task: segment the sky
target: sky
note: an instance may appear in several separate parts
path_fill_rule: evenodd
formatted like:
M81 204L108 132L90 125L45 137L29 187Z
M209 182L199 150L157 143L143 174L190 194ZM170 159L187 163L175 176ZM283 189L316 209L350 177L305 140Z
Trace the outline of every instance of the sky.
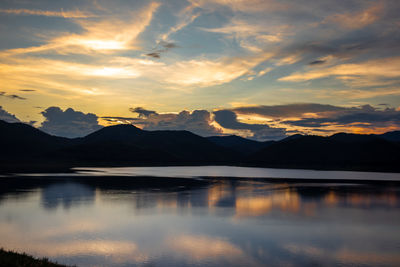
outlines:
M381 133L400 129L400 0L175 0L171 1L87 0L0 0L0 120L28 123L50 134L72 137L84 136L104 126L127 122L146 130L188 130L203 136L234 134L257 140L277 140L293 134L331 135L337 132L366 133Z

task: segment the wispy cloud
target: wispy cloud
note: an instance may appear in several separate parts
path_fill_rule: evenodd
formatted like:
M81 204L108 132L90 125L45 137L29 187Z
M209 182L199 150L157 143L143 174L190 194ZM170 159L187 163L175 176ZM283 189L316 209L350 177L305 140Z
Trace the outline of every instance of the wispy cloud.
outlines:
M285 10L289 8L290 6L279 1L271 0L237 0L233 1L221 0L190 0L191 3L197 7L202 7L208 9L214 9L220 7L228 7L234 11L250 13L256 13L265 12L266 10L270 11Z
M76 19L77 18L91 18L97 16L95 15L87 12L83 12L78 10L72 11L63 11L65 10L57 11L42 10L22 9L0 9L0 13L12 14L17 15L31 15L40 16L55 17L72 18Z
M107 53L120 50L138 49L136 39L141 32L143 32L150 22L154 13L160 5L159 3L151 3L143 9L131 12L131 19L127 21L114 17L102 19L86 20L88 19L78 19L74 21L83 29L81 34L65 34L50 40L45 45L22 48L11 49L3 52L4 55L35 53L49 51L53 51L57 53L66 54L71 53L82 54L92 52L98 52Z
M179 12L178 13L178 22L175 26L170 27L168 31L160 35L160 39L163 41L168 41L170 36L171 35L181 30L186 27L190 24L194 22L194 20L200 16L202 12L198 11L194 11L196 7L196 5L190 4L184 8Z
M256 56L239 57L235 58L223 57L215 60L201 59L197 59L186 61L182 61L172 65L163 67L165 78L164 76L164 81L179 86L197 86L201 87L217 85L227 83L233 80L251 72L253 68L273 57L270 53L264 53Z
M371 24L378 20L383 14L383 10L384 6L382 1L378 1L369 7L363 10L355 12L350 13L334 14L327 17L322 23L333 23L337 24L346 29L352 30L362 28Z
M282 81L287 81L294 82L305 81L327 77L333 76L338 78L357 79L364 76L365 77L395 78L400 78L400 57L392 57L388 58L369 60L364 62L358 63L352 63L338 64L338 65L309 70L302 72L296 72L287 76L283 77L278 80Z

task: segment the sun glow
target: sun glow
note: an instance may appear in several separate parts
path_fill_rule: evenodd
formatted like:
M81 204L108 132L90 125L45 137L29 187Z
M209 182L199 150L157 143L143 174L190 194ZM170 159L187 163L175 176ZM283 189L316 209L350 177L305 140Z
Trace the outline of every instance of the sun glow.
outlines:
M119 77L133 78L141 75L136 71L131 69L127 69L119 67L100 67L102 68L97 68L89 70L87 73L89 75L97 76L110 77L114 77L112 76Z
M89 48L93 50L121 50L126 48L126 46L125 42L118 41L112 40L77 40L77 42L78 44Z

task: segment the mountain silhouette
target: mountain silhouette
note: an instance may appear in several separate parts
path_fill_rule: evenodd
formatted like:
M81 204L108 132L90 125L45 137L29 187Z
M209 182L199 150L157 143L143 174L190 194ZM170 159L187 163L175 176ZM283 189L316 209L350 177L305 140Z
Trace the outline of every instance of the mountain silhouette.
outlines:
M2 149L0 158L8 161L31 162L43 161L68 163L72 165L146 165L225 163L233 162L236 156L231 150L217 145L206 139L187 131L144 131L132 125L120 125L105 127L85 137L72 139L52 136L26 124L16 123L9 123L1 121L0 128L0 134Z
M391 131L393 132L388 132L381 135L379 136L382 138L388 141L396 142L400 142L400 131Z
M12 165L19 171L25 166L69 166L142 166L165 165L202 165L221 164L292 168L335 169L383 171L400 171L400 144L399 140L400 132L390 132L380 135L367 135L340 133L328 137L304 135L293 135L279 141L260 142L236 136L224 136L202 137L187 131L150 131L142 130L132 125L120 125L105 127L84 137L71 139L49 135L29 125L21 123L8 123L0 120L0 163L1 171Z
M7 160L10 158L17 157L20 159L36 157L53 150L61 148L72 144L70 139L61 137L53 136L43 132L29 125L21 123L10 123L0 120L0 146L1 148L0 159Z
M231 135L227 136L216 136L206 137L207 139L216 144L222 147L228 148L233 150L237 152L244 153L245 155L249 155L263 148L266 148L276 142L274 141L270 141L262 142L248 139L234 135Z
M247 160L248 163L260 166L277 167L304 168L327 169L345 169L368 170L377 170L400 171L400 147L398 143L388 141L380 135L366 135L339 133L328 137L314 136L298 136L295 138L287 138L275 143L270 146L251 155Z

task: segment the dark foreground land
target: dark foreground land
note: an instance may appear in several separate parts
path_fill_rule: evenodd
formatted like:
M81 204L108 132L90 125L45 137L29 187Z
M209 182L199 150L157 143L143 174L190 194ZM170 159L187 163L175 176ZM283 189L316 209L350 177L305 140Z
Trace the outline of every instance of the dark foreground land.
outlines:
M24 253L19 253L11 251L7 251L3 249L0 249L0 266L3 267L28 267L26 266L33 267L65 267L67 266L51 262L46 258L38 259Z
M31 126L20 123L8 123L0 120L0 173L49 172L70 172L70 167L80 167L97 166L101 167L122 166L181 166L218 165L305 169L370 171L385 172L400 172L400 131L377 135L365 135L341 133L326 137L314 136L293 135L279 141L272 141L260 142L235 136L202 137L187 131L144 131L132 125L120 125L105 127L84 137L71 139L49 135Z

